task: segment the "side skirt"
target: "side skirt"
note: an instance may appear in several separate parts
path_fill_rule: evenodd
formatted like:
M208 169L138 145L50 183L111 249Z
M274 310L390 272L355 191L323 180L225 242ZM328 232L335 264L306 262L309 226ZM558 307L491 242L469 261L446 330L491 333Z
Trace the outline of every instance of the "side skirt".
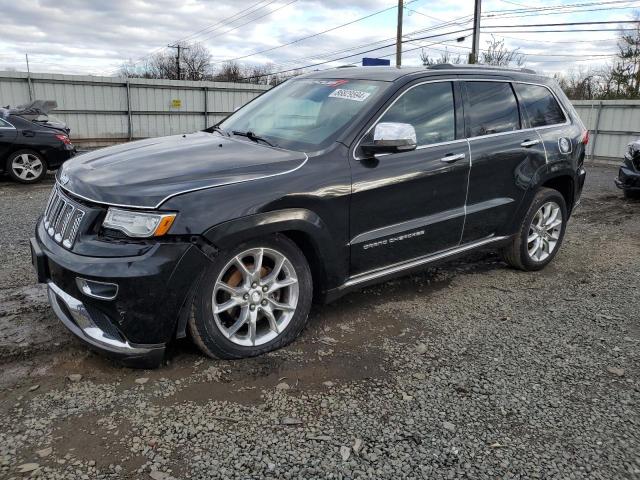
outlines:
M325 302L330 302L353 290L392 278L405 275L411 271L418 270L427 265L451 259L469 252L486 246L506 243L511 238L508 236L493 236L462 245L436 253L401 262L350 277L342 286L327 291L325 295Z

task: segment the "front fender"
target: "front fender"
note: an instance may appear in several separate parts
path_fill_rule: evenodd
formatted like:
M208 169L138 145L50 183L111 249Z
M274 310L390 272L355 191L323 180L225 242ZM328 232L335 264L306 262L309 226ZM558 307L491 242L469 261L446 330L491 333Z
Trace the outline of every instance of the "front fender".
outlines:
M315 266L321 281L320 290L324 291L341 284L347 276L348 270L348 261L346 245L342 250L331 235L324 221L315 212L301 208L291 208L255 214L224 222L209 229L203 234L206 239L218 248L223 250L232 248L242 242L258 237L279 233L297 233L291 237L305 253L308 257L312 255L316 258L307 258L313 269ZM300 245L301 240L306 245Z

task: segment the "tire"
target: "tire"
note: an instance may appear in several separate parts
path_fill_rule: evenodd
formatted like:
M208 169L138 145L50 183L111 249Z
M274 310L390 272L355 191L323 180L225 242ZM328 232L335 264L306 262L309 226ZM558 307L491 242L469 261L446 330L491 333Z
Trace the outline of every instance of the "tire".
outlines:
M19 150L9 155L7 161L5 170L13 180L21 183L28 184L36 183L42 180L46 174L47 170L47 163L42 155L32 150Z
M307 323L313 295L312 275L306 258L297 246L285 236L279 234L243 243L232 249L220 252L203 277L196 295L188 325L190 333L195 343L205 355L225 359L236 359L256 356L288 345L301 333ZM245 269L240 268L240 260Z
M526 271L535 271L540 270L553 260L560 248L565 234L568 217L567 208L564 198L558 191L548 188L541 188L536 194L516 234L509 244L503 249L503 257L508 264L515 268Z
M622 191L625 199L629 199L633 200L640 199L640 190L630 190L626 189Z

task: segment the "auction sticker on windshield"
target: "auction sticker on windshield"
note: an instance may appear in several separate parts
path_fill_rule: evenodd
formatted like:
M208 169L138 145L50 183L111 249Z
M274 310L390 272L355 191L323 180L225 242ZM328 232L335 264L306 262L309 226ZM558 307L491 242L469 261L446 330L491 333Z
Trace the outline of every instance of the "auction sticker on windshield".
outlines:
M371 93L357 90L343 89L336 89L328 96L331 98L338 98L356 101L361 102L365 101L370 95Z

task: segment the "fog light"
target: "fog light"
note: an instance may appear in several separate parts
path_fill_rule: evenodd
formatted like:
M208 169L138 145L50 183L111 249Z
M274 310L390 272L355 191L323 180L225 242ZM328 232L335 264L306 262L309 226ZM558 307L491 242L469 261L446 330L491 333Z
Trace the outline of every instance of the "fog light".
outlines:
M76 279L76 283L80 291L86 295L95 298L103 300L112 300L117 296L119 285L112 283L95 281L77 277Z

